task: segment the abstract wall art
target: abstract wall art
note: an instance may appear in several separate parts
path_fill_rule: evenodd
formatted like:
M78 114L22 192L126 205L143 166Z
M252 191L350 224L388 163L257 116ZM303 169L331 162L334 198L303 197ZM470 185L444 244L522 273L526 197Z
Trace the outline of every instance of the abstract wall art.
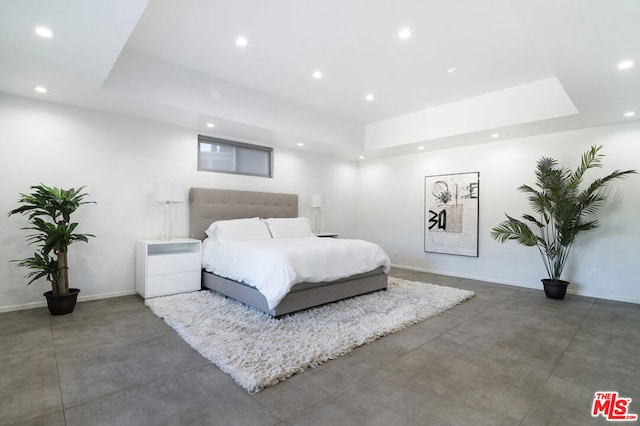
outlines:
M479 190L479 172L462 173L430 176L425 177L424 251L429 252L478 257Z

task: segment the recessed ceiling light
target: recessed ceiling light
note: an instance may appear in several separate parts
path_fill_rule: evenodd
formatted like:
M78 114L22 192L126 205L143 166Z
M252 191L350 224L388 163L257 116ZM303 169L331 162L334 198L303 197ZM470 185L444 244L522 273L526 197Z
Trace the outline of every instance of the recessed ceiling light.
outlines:
M46 38L52 38L54 34L52 30L46 27L42 26L39 26L35 28L35 33L41 37Z
M298 145L297 146L301 147L304 146L304 143L300 142L296 144Z
M43 93L41 94L47 93L47 89L45 87L41 86L37 86L33 89L38 93Z
M631 68L635 66L635 61L633 60L624 60L626 61L619 62L617 66L619 70L622 70Z
M399 31L398 36L401 39L406 39L410 38L412 34L410 29L408 28L404 28Z
M243 47L244 47L248 44L248 40L243 36L238 36L235 41L236 45Z
M318 70L316 70L315 72L314 70L313 77L316 79L321 79L323 76L322 72Z
M370 94L367 94L365 98L366 100L366 101L370 102L374 100L375 98L373 94L369 93Z
M456 70L456 68L454 67L450 67L452 68L447 69L447 72L450 74L454 73Z
M362 156L357 157L361 160L365 158L365 157L361 155Z
M492 138L496 138L500 137L500 134L498 133L494 133L490 135Z
M210 122L206 124L206 127L210 128L214 128L215 126L215 124Z
M624 117L631 117L635 116L635 112L633 111L629 111L624 113Z
M420 146L419 145L418 150L424 150L424 146Z

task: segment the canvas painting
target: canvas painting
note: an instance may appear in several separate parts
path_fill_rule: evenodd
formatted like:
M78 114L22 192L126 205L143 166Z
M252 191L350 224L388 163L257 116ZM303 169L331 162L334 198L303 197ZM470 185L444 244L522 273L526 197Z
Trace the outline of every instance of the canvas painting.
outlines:
M429 252L478 257L479 186L479 172L464 173L430 176L425 176L425 224L424 247L425 252Z

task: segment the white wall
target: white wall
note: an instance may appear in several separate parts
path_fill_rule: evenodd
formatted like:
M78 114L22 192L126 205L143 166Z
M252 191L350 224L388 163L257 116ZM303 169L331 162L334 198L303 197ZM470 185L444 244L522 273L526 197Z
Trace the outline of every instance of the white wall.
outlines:
M25 270L8 261L29 256L33 252L25 244L24 219L18 216L6 217L6 213L17 206L18 194L38 183L66 187L85 185L96 205L84 206L78 213L79 231L98 235L87 245L79 243L70 247L71 285L82 288L81 299L134 293L134 244L137 239L158 237L163 207L151 201L152 182L169 181L191 186L299 193L301 215L310 215L308 200L310 193L324 193L327 206L323 212L323 228L350 237L356 236L378 242L388 251L395 265L510 284L539 288L545 271L535 250L512 244L500 244L488 238L489 229L502 220L504 211L518 215L528 210L526 200L516 189L521 183L533 183L534 162L542 155L552 156L572 168L579 163L579 155L592 144L605 144L605 168L591 176L607 173L616 168L640 168L640 123L603 127L384 159L357 163L299 150L275 149L275 176L270 179L196 171L196 132L177 127L14 97L0 95L0 295L0 311L44 305L42 294L47 288L46 281L25 286ZM640 303L640 289L637 264L640 252L640 232L636 215L640 208L640 175L615 183L615 190L601 217L604 227L580 238L565 277L572 282L569 290L581 294ZM480 171L480 223L479 258L423 253L423 205L424 175ZM175 206L174 235L186 235L188 229L186 204ZM595 269L597 278L589 276Z
M579 164L580 155L592 145L604 145L604 169L589 171L586 182L617 169L640 169L640 122L532 137L364 162L360 163L358 217L359 237L380 243L391 257L394 265L439 273L541 289L540 279L546 276L537 249L524 247L512 242L501 244L489 238L490 229L503 220L505 212L518 216L529 211L526 199L516 188L522 184L536 182L533 172L537 159L544 155L557 159L561 164L573 168ZM565 270L564 278L571 281L569 292L598 297L640 303L640 276L637 269L640 256L640 226L637 218L640 210L640 175L634 175L625 180L614 182L610 199L599 215L603 227L580 236ZM428 175L480 171L479 258L428 253L423 252L424 177Z
M29 186L40 183L67 188L83 185L96 205L82 206L75 219L80 223L78 231L97 235L88 245L80 243L71 246L69 256L71 286L82 288L79 300L134 293L134 246L137 239L155 238L160 235L163 207L151 201L152 183L167 181L189 186L297 193L300 197L300 215L311 215L307 200L312 193L324 193L327 206L323 212L324 229L335 231L347 236L356 236L357 163L323 155L275 147L273 179L204 172L197 171L197 135L195 131L151 122L4 95L0 95L0 180L2 184L0 199L0 311L44 305L42 293L49 289L46 281L36 282L27 288L23 277L27 271L8 261L30 256L33 250L25 245L25 218L18 216L7 217L6 213L17 206L18 193L29 191ZM186 236L188 231L188 206L184 204L174 206L174 236Z

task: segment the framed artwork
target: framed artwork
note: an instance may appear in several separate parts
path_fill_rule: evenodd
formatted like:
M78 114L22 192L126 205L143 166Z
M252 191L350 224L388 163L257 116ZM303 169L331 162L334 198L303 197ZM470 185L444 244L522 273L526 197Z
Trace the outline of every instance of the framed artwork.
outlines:
M430 176L425 176L425 182L424 251L429 252L478 257L479 192L479 172L462 173Z

